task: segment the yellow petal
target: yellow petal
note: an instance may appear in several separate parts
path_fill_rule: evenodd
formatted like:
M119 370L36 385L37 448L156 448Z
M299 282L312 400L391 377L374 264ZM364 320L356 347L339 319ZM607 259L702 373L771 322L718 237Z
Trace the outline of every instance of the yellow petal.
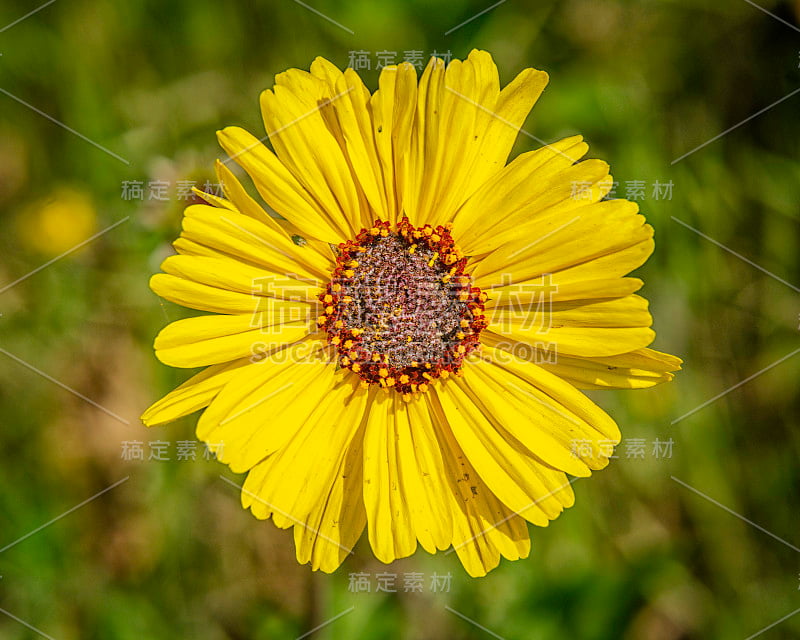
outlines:
M217 258L223 258L229 260L240 261L240 259L223 251L211 248L182 236L176 239L172 244L176 252L182 255L210 257Z
M311 73L296 69L291 69L276 76L276 84L287 89L296 96L306 101L306 107L312 111L316 108L325 126L337 144L350 172L352 185L356 189L359 205L348 212L353 218L353 228L369 227L376 216L370 209L370 202L374 208L376 202L367 196L380 200L381 195L370 190L369 174L363 173L365 160L369 163L371 159L364 156L372 146L372 158L377 162L366 103L369 99L369 92L357 74L348 69L347 77L330 62L318 57L311 66Z
M321 282L329 276L331 263L316 252L303 249L282 235L272 231L265 225L247 216L205 205L192 205L185 210L183 221L183 235L188 239L234 256L245 262L250 262L271 271L294 276L313 282Z
M276 521L285 520L287 515L297 519L306 517L330 488L355 435L360 430L369 395L368 391L359 388L357 378L345 371L339 371L334 385L303 423L296 425L296 432L285 445L269 456L262 462L270 468L258 484L246 482L245 486L253 495L249 499L243 495L243 505L247 508L257 496L268 503L279 516ZM291 526L291 519L281 523Z
M169 301L182 306L203 311L222 314L254 314L258 312L260 304L260 299L254 296L212 287L169 274L155 274L150 281L150 288L159 296ZM295 310L299 306L294 304Z
M317 502L307 520L294 528L297 561L302 564L310 562L313 570L321 570L327 573L335 571L359 539L366 524L365 508L361 494L363 449L360 439L356 437L351 445L326 498Z
M319 282L315 280L311 281L277 272L271 269L261 268L244 263L219 258L179 255L167 257L160 267L169 274L220 289L255 296L263 296L307 303L316 302L321 290Z
M491 418L497 421L520 446L549 466L576 475L588 475L588 469L597 470L607 465L611 447L619 442L619 432L615 423L601 410L592 404L578 391L552 374L529 362L500 351L485 349L483 358L472 358L465 368L463 383ZM589 442L592 446L584 450L578 447L579 442Z
M466 369L464 379L447 380L437 393L454 435L484 480L503 502L515 511L523 511L534 505L538 508L519 514L542 527L546 524L548 509L556 502L549 499L542 475L544 469L549 473L564 472L583 477L590 475L590 469L563 444L561 435L575 419L571 415L555 406L540 393L502 375L502 371L491 373L474 362ZM517 386L503 390L495 379L500 378Z
M362 446L363 426L362 415L367 393L360 389L352 402L356 406L343 416L355 426L349 445L343 448L334 477L320 497L314 502L304 522L294 527L297 560L302 564L310 562L313 570L321 570L328 573L333 572L351 551L366 526L366 515L363 500L361 496L363 451ZM343 426L336 423L337 428Z
M336 139L327 126L320 111L320 104L310 96L296 94L286 85L277 85L271 90L264 91L261 95L262 116L272 145L281 161L320 205L328 220L350 238L360 229L362 219L358 194L345 157ZM337 100L344 96L333 96Z
M541 168L530 173L527 181L520 188L525 196L508 197L509 204L518 205L521 199L523 204L517 208L505 206L490 208L480 199L480 194L475 194L473 207L483 207L482 224L474 224L467 230L462 229L457 219L454 223L453 236L466 255L480 255L514 243L519 248L542 238L545 225L555 220L559 225L550 225L549 231L562 225L568 229L583 216L576 209L583 209L602 199L613 186L608 164L600 160L592 159L555 171L550 171L550 166L568 162L573 158L569 153L567 159L558 154ZM585 183L590 185L585 199L575 197L576 184ZM509 185L498 183L497 190L503 194L509 194Z
M544 299L558 302L594 300L625 297L639 290L644 285L643 281L637 278L612 278L563 283L555 281L551 278L547 277L506 286L489 288L486 292L489 297L485 305L485 309L515 308L540 302Z
M269 235L281 246L283 251L291 248L300 263L311 265L322 275L327 275L333 268L335 259L331 252L329 244L310 238L305 238L295 225L284 219L275 218L253 199L247 192L233 173L225 164L217 159L216 168L219 182L235 211L251 217L259 221L270 229ZM316 252L320 256L306 255L311 252ZM303 238L304 242L298 242L297 235ZM295 244L293 249L289 242Z
M453 548L468 573L474 577L482 576L498 565L501 555L511 560L527 557L530 550L530 543L527 529L524 519L503 504L482 479L454 437L436 393L427 393L427 400L436 436L441 445L444 473L447 480L453 529Z
M207 406L234 375L242 368L251 364L250 359L245 358L230 362L211 366L192 377L148 408L141 417L142 422L149 427L165 424L192 413Z
M625 275L644 264L653 251L654 243L652 236L653 231L649 225L644 225L648 237L643 240L624 249L598 257L562 270L552 275L553 282L561 285L599 278L603 279L620 277Z
M499 168L458 211L453 220L453 237L458 241L480 232L481 227L485 229L487 222L505 219L528 206L535 198L540 196L547 182L579 161L588 152L588 145L583 142L582 136L571 136L536 150L520 154L507 166Z
M270 215L250 196L230 169L218 158L215 163L215 168L219 184L222 188L225 198L201 192L201 196L215 206L226 208L253 218L265 225L274 233L289 239L274 218Z
M349 226L335 220L317 204L314 198L288 169L270 150L251 134L238 127L228 127L218 133L218 138L221 145L230 156L248 172L259 192L269 206L282 216L291 221L307 236L327 242L338 243L347 240L350 236Z
M557 285L559 280L556 274L573 266L620 251L652 237L652 229L638 213L638 205L622 200L612 200L574 209L564 216L560 213L538 217L536 222L521 228L517 239L506 244L476 263L472 271L475 284L482 288L520 283L538 279L547 273Z
M411 152L411 142L417 98L417 77L415 67L407 62L394 66L388 66L383 69L379 78L379 89L373 94L369 105L372 118L372 127L387 205L386 218L394 223L400 216L405 206L404 198L410 182L414 182L410 188L418 189L420 176L416 173L419 169Z
M431 174L437 162L437 152L442 124L441 102L444 83L445 65L441 59L432 57L420 78L417 89L417 101L410 143L410 157L405 169L407 175L403 188L403 210L413 224L420 225L429 220L428 211L429 203L425 200L428 192L435 188L431 180ZM390 82L393 77L387 76L386 83Z
M343 72L335 65L323 57L319 56L312 62L310 69L311 75L327 84L327 88L326 93L330 95L334 95L337 81Z
M520 130L532 108L541 95L549 80L548 74L544 71L528 68L519 73L500 93L496 103L495 109L484 136L485 141L474 173L476 184L482 184L504 167Z
M447 494L448 490L439 443L435 435L426 403L423 397L417 396L406 404L396 393L394 397L398 462L398 477L400 489L409 508L410 524L420 545L430 553L450 547L452 539L452 524Z
M647 300L634 294L623 298L604 300L582 300L562 302L552 302L545 300L532 300L528 303L512 307L497 308L490 313L487 337L504 336L514 341L524 342L559 354L592 357L615 355L642 348L651 343L655 336L649 328L653 320L649 313Z
M359 226L370 226L375 218L389 219L389 208L394 206L394 188L389 193L392 199L391 205L387 199L387 191L384 185L381 165L379 160L369 107L370 94L358 75L351 68L340 75L335 88L337 95L342 94L332 105L342 136L345 151L350 162L358 184L363 191L372 210L359 221Z
M529 344L539 349L557 354L584 357L601 357L625 353L646 347L655 340L655 334L649 327L551 327L543 331L534 329L526 330L512 326L510 330L503 330L502 325L492 325L486 333L494 332L496 337Z
M411 146L422 150L424 179L418 183L420 187L419 200L414 212L417 217L433 224L450 222L461 205L493 175L503 167L522 123L547 82L547 74L529 68L501 92L497 68L490 55L486 51L473 50L465 61L452 61L442 74L438 61L432 61L420 82L420 101L418 121L425 119L424 125L417 127L418 141Z
M410 507L400 486L400 466L395 415L395 398L389 394L378 393L370 409L363 444L363 497L367 515L369 541L376 558L386 563L411 555L416 549L417 542L410 514Z
M525 520L507 507L480 483L461 490L476 490L472 497L460 496L463 501L471 500L475 502L454 515L454 531L453 548L468 574L472 577L482 577L498 566L501 556L511 561L526 558L530 552L530 540Z
M652 318L648 310L648 301L637 294L620 298L563 301L549 300L543 296L538 300L534 298L525 303L495 308L489 314L490 329L497 333L522 333L535 336L537 340L547 341L550 330L565 327L649 327L652 323Z
M438 89L438 93L430 93L428 108L438 110L440 116L435 143L426 149L425 165L426 181L421 198L419 215L432 225L449 221L460 204L480 185L471 179L473 167L484 143L484 138L500 92L497 69L488 53L474 50L466 61L453 60L445 69L443 84L430 88Z
M272 516L276 525L283 528L294 526L298 561L302 563L312 562L312 568L332 572L349 553L364 528L365 517L361 491L361 437L363 433L363 418L369 395L368 391L359 389L355 377L340 371L336 385L316 408L313 414L299 426L296 434L279 450L255 466L249 473L242 492L242 504L260 518Z
M485 414L486 405L474 395L474 388L463 381L451 379L436 387L435 393L447 422L461 449L491 492L512 511L538 526L547 526L548 521L556 517L564 507L572 503L572 493L564 471L565 467L572 475L586 476L590 473L584 462L570 454L569 449L563 450L552 436L546 437L539 447L542 457L533 455L506 427L512 426L500 424L502 416ZM558 461L557 469L543 462L543 456ZM519 423L519 429L530 426L527 420ZM541 429L536 435L544 435Z
M594 389L615 388L636 389L647 388L672 380L674 376L673 372L680 369L681 360L673 356L650 349L640 349L629 353L601 358L576 358L565 356L559 357L553 363L541 362L542 367L581 389Z
M329 354L317 335L316 339L304 341L302 350L298 347L270 354L260 360L247 376L236 376L211 403L198 421L197 434L201 440L225 444L217 456L236 473L247 471L260 461L279 450L292 438L334 386L335 365L331 363Z
M307 321L292 322L270 326L261 326L258 315L246 314L238 316L220 315L203 316L178 320L165 327L156 337L154 345L158 359L165 364L175 367L188 368L217 364L245 357L257 357L264 353L298 341L310 334L312 330Z

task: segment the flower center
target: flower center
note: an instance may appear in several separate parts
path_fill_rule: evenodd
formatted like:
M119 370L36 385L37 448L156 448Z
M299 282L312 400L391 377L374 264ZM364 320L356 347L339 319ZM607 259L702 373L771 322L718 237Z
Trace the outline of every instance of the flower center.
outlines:
M360 375L363 385L377 384L386 389L392 388L401 393L407 401L413 393L426 391L433 380L459 372L465 356L477 347L481 330L487 326L483 312L486 295L472 285L470 276L464 273L466 259L454 243L448 227L426 225L417 229L405 218L392 229L391 223L377 220L371 228L361 230L355 239L339 245L339 255L331 281L320 296L324 311L317 322L328 334L330 343L337 347L341 365Z

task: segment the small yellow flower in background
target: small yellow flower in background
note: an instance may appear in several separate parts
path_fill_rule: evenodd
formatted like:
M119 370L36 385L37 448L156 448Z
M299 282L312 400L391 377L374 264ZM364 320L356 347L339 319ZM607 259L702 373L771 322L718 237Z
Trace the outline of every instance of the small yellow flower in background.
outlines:
M589 149L578 135L507 160L518 131L548 81L547 73L528 68L502 89L490 54L474 50L464 62L432 59L420 79L410 63L385 68L372 95L355 72L317 57L309 72L293 69L277 75L275 87L261 95L262 113L274 152L245 130L231 126L218 133L222 148L248 172L264 201L286 220L271 217L246 191L223 162L216 165L224 193L186 209L181 237L150 285L158 296L210 314L171 323L155 339L156 356L171 367L208 367L144 412L145 425L159 425L204 408L196 432L235 473L248 473L242 492L243 507L283 528L293 527L298 561L330 573L339 566L365 530L376 558L387 563L414 553L418 545L431 553L452 547L470 575L481 576L505 559L525 558L531 549L526 521L544 527L575 501L569 476L583 477L606 466L620 435L616 423L578 389L649 387L671 379L681 360L647 348L654 338L646 300L635 294L643 281L625 276L653 252L653 232L632 201L603 199L612 187L607 163L580 159Z
M19 234L24 246L48 256L56 256L73 248L91 236L96 230L97 219L96 210L91 199L86 193L70 187L59 187L48 197L28 207L18 219Z

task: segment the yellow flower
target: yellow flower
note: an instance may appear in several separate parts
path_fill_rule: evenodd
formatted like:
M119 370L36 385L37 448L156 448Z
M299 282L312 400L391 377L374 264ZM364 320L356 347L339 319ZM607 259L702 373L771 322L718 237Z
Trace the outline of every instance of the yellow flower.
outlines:
M90 237L96 231L96 210L91 200L86 193L70 187L62 187L56 189L49 197L36 203L27 209L18 221L21 238L27 246L45 255L56 256L74 247Z
M646 300L634 294L644 283L625 275L642 264L653 250L653 232L632 202L603 199L612 185L606 162L578 161L589 149L578 135L506 161L522 124L547 83L547 73L527 68L502 90L490 54L474 50L465 62L432 60L419 80L410 63L385 68L372 95L352 68L342 71L319 57L308 72L294 69L277 75L275 87L261 95L262 113L274 152L242 128L230 127L218 132L222 148L248 172L265 203L286 220L274 218L250 196L223 162L216 165L225 196L202 195L208 204L187 207L176 250L150 284L165 299L212 314L173 322L155 338L156 357L172 367L208 367L148 409L142 421L159 425L204 408L196 432L235 473L247 473L241 501L259 519L271 518L279 528L293 527L298 561L327 572L337 569L366 528L373 553L384 563L413 554L418 544L431 553L452 547L471 576L483 575L505 559L526 558L530 545L526 521L544 527L575 501L569 479L605 467L620 436L616 423L578 389L649 387L671 379L681 360L647 348L654 338Z

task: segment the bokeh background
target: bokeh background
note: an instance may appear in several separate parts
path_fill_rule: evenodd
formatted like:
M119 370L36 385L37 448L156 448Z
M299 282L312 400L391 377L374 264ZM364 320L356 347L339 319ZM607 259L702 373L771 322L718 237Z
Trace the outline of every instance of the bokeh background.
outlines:
M800 401L800 186L798 94L789 98L674 164L674 160L800 88L800 2L763 0L763 11L747 0L557 0L508 0L461 26L491 3L464 0L308 1L337 25L296 2L59 0L5 29L40 3L4 0L0 9L0 574L0 636L4 639L294 639L346 611L310 637L325 639L575 638L579 640L713 638L743 640L800 609ZM219 477L242 481L198 450L187 460L196 416L150 431L137 421L143 409L189 374L159 365L150 348L156 331L187 312L156 298L146 285L178 232L187 183L214 182L215 130L233 123L261 132L257 96L286 67L306 68L317 54L344 66L357 54L368 86L376 88L379 51L428 58L434 51L462 58L475 46L493 52L505 83L527 65L546 69L552 81L524 128L547 142L580 132L590 141L591 156L610 160L621 197L631 188L656 232L656 254L640 271L656 322L656 348L683 356L686 366L673 383L647 391L592 394L621 424L624 440L610 468L575 486L577 504L546 529L533 529L530 559L502 565L483 580L468 579L453 555L423 553L385 568L371 558L365 539L336 575L313 574L295 562L291 534L256 520L239 506L238 492ZM769 639L800 637L800 614L762 632ZM396 573L395 593L376 592L379 572ZM404 592L405 573L423 574L423 592ZM13 285L19 279L114 224L114 228ZM367 574L371 592L353 591L349 573ZM765 371L690 416L683 415L768 367ZM32 534L38 528L111 486L105 493ZM449 585L431 588L432 577L450 573ZM539 146L521 135L516 153Z

